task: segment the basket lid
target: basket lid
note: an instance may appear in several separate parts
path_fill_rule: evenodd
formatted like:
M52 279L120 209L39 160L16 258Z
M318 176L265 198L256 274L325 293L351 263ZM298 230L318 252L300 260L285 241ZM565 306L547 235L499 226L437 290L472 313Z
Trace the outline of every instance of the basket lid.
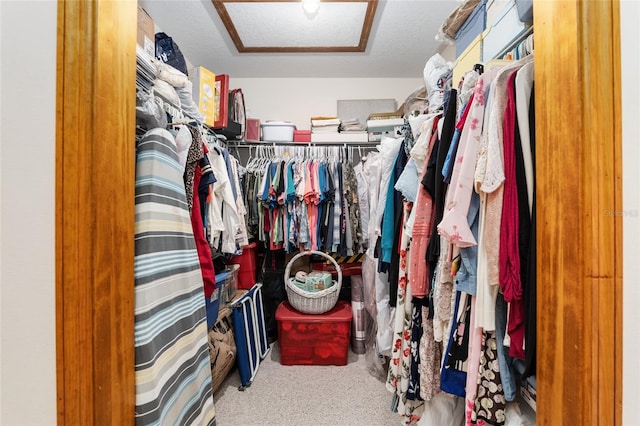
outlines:
M296 310L286 301L281 303L278 307L275 315L277 321L292 321L315 322L343 322L352 320L352 310L350 304L344 301L339 300L334 308L327 312L322 314L308 314L302 313Z

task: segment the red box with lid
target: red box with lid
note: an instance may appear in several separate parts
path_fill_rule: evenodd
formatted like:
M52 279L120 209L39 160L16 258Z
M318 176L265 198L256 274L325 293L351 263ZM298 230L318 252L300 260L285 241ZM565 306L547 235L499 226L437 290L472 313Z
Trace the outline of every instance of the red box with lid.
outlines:
M295 129L293 137L294 137L294 142L311 142L311 130L299 130Z
M351 306L347 302L338 301L335 307L329 312L322 314L306 314L298 312L287 302L281 303L276 311L276 319L278 323L278 331L280 351L280 361L282 365L347 365L348 359L352 314Z

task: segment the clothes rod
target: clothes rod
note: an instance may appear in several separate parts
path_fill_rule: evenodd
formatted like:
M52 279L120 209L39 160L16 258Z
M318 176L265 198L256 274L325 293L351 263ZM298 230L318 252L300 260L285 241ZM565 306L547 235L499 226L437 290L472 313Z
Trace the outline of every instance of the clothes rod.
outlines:
M343 141L341 142L335 141L297 142L280 142L258 141L242 141L228 140L227 143L236 147L248 147L265 146L269 147L284 146L302 146L300 147L309 146L357 146L374 148L380 144L380 142L348 141Z

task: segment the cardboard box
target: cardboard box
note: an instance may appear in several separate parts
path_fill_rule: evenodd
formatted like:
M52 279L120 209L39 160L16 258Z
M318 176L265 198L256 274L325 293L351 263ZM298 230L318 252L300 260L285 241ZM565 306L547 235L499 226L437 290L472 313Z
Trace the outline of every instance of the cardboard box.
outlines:
M200 111L205 117L204 123L210 126L214 126L215 120L215 91L216 77L214 73L201 66L193 69L190 74L193 87L193 98Z
M144 9L138 6L137 23L137 44L139 45L148 53L153 57L155 57L155 29L153 20Z

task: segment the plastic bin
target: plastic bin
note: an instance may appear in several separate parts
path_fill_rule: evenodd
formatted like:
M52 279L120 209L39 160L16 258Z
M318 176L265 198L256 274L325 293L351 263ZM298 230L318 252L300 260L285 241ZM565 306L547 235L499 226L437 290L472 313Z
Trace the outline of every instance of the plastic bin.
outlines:
M232 257L228 263L231 264L238 265L239 269L238 271L237 288L242 289L250 289L256 284L256 273L257 269L256 264L256 256L257 244L254 242L242 248L243 253Z
M222 303L226 304L232 300L236 293L238 289L238 281L239 265L230 264L232 265L227 265L226 270L216 275L216 286L219 282L222 287Z
M338 301L335 307L330 311L323 314L305 314L295 311L287 301L280 304L276 312L276 318L278 325L280 352L280 361L282 365L346 365L348 361L352 314L352 310L349 304L343 301Z
M296 127L293 123L281 121L269 121L261 125L262 133L262 140L272 142L293 142L293 137L294 131Z

